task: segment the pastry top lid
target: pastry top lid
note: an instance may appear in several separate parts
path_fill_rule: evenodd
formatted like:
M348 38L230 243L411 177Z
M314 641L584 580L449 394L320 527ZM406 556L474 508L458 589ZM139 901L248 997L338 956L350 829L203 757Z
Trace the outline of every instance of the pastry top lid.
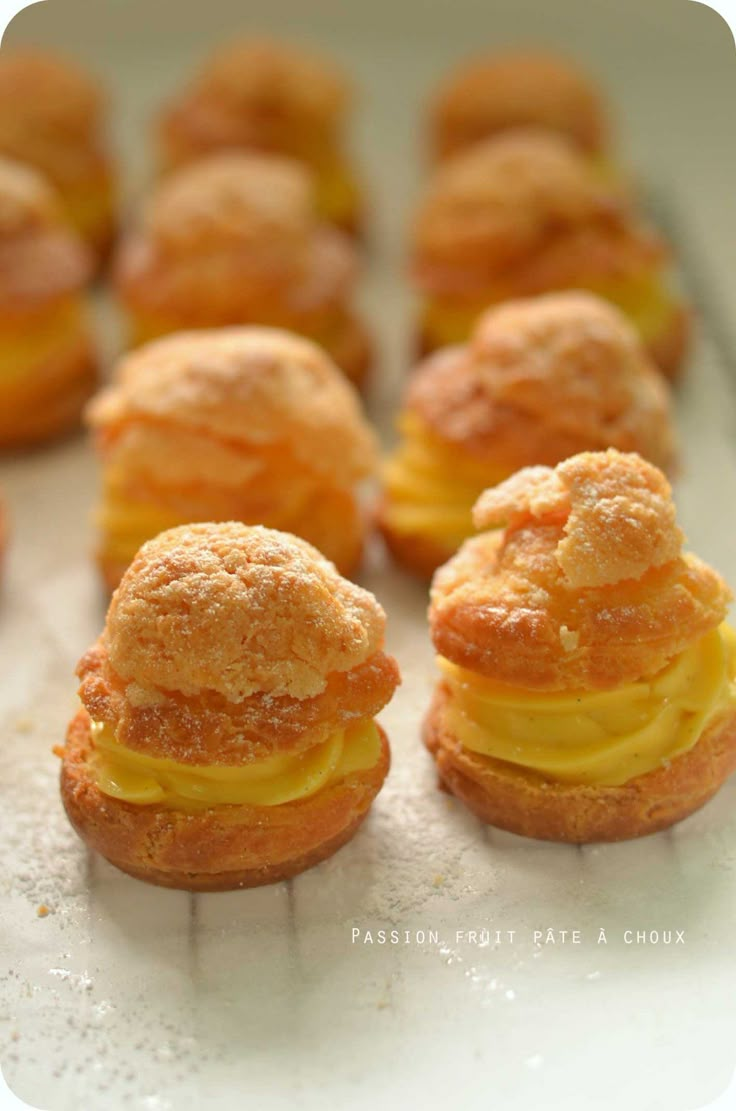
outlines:
M339 575L334 566L308 543L287 533L229 522L186 526L168 530L143 546L126 572L110 603L104 637L110 665L127 686L128 699L150 700L152 691L177 692L189 697L212 691L237 704L255 693L309 699L325 689L329 675L358 667L382 647L386 615L372 595Z
M36 170L27 165L0 157L0 297L6 305L31 306L81 288L90 277L92 265L88 250L71 227L65 221L56 192Z
M233 151L211 155L174 172L157 189L144 210L143 227L162 252L185 257L226 249L239 249L245 257L251 252L259 262L287 263L304 251L315 223L311 182L308 172L296 162L275 156Z
M467 262L481 260L486 268L503 269L545 246L550 237L583 229L616 229L633 221L628 202L619 187L604 183L569 140L548 130L530 128L506 131L477 144L441 164L432 177L420 203L414 225L414 244L417 261L463 258Z
M64 226L64 222L57 194L42 175L30 166L0 156L0 241Z
M155 421L199 431L232 445L286 445L291 455L311 470L345 482L354 481L372 472L378 452L375 437L361 410L358 395L326 353L317 345L292 333L274 329L243 326L173 334L145 345L122 358L114 383L97 395L88 408L88 420L94 428L112 430L130 421Z
M33 144L33 136L26 135L30 128L70 140L82 138L94 132L99 123L104 98L99 83L73 61L54 53L28 48L11 48L3 46L0 52L0 146L22 155L25 135Z
M439 651L454 661L501 681L534 688L606 688L654 674L679 652L723 620L731 594L722 577L694 556L682 554L683 535L677 524L670 486L662 473L638 455L611 450L578 454L551 468L529 466L480 496L473 513L477 528L492 530L470 540L434 577L430 615L433 638Z
M539 126L552 129L566 135L584 150L597 151L606 145L608 128L605 111L595 84L584 71L569 59L540 51L516 51L502 54L485 55L462 63L452 71L437 91L431 109L437 152L442 157L498 131L516 127Z
M267 118L271 115L318 121L341 114L349 98L349 85L344 75L332 63L286 43L262 38L247 38L228 43L209 57L195 81L193 90L215 98L225 107L234 112L252 113Z
M427 360L412 377L407 393L407 406L441 437L465 446L476 454L491 454L503 442L499 437L502 425L517 417L545 429L551 443L558 434L586 449L612 446L639 451L661 466L670 465L675 452L668 388L645 351L633 327L617 308L591 293L570 291L505 302L486 311L478 320L468 345ZM523 442L513 456L525 455ZM540 458L526 455L527 462L540 462Z

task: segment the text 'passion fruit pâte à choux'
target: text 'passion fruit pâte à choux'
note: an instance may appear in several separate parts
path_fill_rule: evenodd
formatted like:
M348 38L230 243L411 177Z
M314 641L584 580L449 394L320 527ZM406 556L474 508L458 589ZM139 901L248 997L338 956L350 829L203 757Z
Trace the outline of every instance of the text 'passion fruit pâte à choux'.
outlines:
M555 467L528 467L481 496L474 510L477 527L489 530L472 539L434 576L429 621L442 675L424 724L424 740L434 757L442 784L487 823L530 837L577 843L628 839L667 828L705 803L736 767L736 634L724 621L732 594L718 573L683 549L669 485L660 471L636 455L613 451L578 454Z
M689 313L670 283L667 248L660 236L637 215L621 187L607 183L592 171L585 158L564 136L534 128L505 132L478 144L444 162L434 173L419 204L412 231L411 264L414 281L423 304L419 326L419 347L426 352L466 340L478 315L488 307L501 301L567 289L586 289L614 303L629 317L656 363L669 378L675 378L684 360L689 332Z
M400 442L383 467L383 489L376 516L393 556L416 573L428 578L473 533L472 508L481 493L523 467L536 464L553 465L578 452L610 447L637 452L667 471L672 467L675 450L669 388L641 345L636 332L619 310L591 293L565 292L503 303L479 317L468 344L445 349L427 358L410 379L399 423Z
M449 73L437 90L430 105L429 132L431 150L435 159L442 160L500 132L521 127L539 127L561 134L597 163L608 151L610 144L610 127L602 97L593 80L572 60L537 50L485 54L462 62Z
M320 221L315 211L309 173L296 162L268 155L228 152L209 156L168 176L156 189L137 224L123 240L115 262L115 288L128 320L132 345L175 331L240 324L255 324L289 329L320 344L352 381L359 385L370 367L371 347L366 329L351 307L358 256L344 234Z
M56 193L33 168L0 157L0 448L21 448L55 438L78 424L82 409L97 380L97 364L84 294L91 270L89 251L63 217Z
M104 96L95 79L67 58L40 49L2 47L0 54L0 154L35 167L57 189L66 218L97 260L103 257L111 246L116 220L116 192L114 171L105 133Z
M81 708L70 724L62 754L61 795L70 820L84 841L123 871L151 883L193 890L217 890L258 885L288 878L328 857L354 835L382 784L389 767L388 742L373 717L386 705L399 681L397 663L383 652L385 614L372 595L343 578L311 545L287 533L230 522L197 524L167 531L142 547L112 598L103 635L79 662Z
M190 83L166 106L158 121L157 138L162 168L167 171L223 149L255 150L293 158L308 167L314 179L316 205L322 219L354 234L363 223L361 191L347 148L345 131L352 93L347 78L332 63L286 43L260 39L243 39L228 43L209 57Z
M356 496L357 484L375 471L378 444L364 416L356 393L327 355L313 343L286 332L254 326L180 333L151 342L123 358L114 381L93 400L87 414L102 462L103 484L97 519L99 532L98 561L107 585L113 589L142 543L165 529L192 521L239 520L296 533L314 544L346 574L355 572L363 550L365 523Z

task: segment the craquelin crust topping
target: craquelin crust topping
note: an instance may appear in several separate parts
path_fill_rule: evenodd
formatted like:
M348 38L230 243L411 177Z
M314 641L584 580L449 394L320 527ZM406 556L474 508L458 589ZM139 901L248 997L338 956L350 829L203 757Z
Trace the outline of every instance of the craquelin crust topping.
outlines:
M63 219L56 194L43 177L30 166L0 156L0 241L26 234L63 226Z
M252 447L283 444L311 472L323 473L349 484L373 471L378 449L372 430L362 415L357 395L330 358L315 344L285 331L254 327L235 327L221 330L180 333L145 345L123 359L114 383L95 398L88 410L89 423L106 438L117 437L126 425L141 425L137 448L147 450L140 437L148 431L147 442L161 425L202 433L227 446L246 445ZM163 461L166 468L197 470L197 459L186 458Z
M507 131L475 145L443 163L433 176L418 208L413 235L414 270L420 283L429 287L451 284L446 270L463 269L453 280L465 284L483 280L509 280L509 268L532 267L527 275L514 274L514 281L534 292L565 276L565 285L574 285L572 270L586 268L614 276L642 269L663 257L665 247L655 232L636 221L629 202L619 187L604 183L570 141L552 132L532 128Z
M386 615L371 594L344 579L311 545L291 535L230 522L187 526L167 531L143 546L126 573L110 604L104 638L110 666L126 685L126 699L143 704L167 698L167 691L195 697L207 691L238 704L253 694L308 699L325 691L330 675L356 669L382 648Z
M605 112L595 85L588 76L569 60L540 52L514 52L509 54L486 56L464 62L452 72L438 91L432 106L432 122L437 153L442 157L498 131L510 128L539 125L561 132L585 150L598 151L606 145L608 129Z
M143 227L160 249L178 255L236 247L245 252L253 252L261 260L288 258L304 249L314 222L312 189L308 172L300 165L287 159L250 153L230 151L211 155L175 172L160 185L145 211Z
M343 110L348 98L349 88L345 77L328 62L287 44L266 39L245 39L230 43L213 54L207 61L194 85L194 91L220 99L225 108L258 114L277 113L283 115L320 119L335 116Z
M431 356L412 377L407 394L407 404L433 432L478 456L512 463L553 462L582 449L615 446L623 450L636 450L665 469L672 464L675 448L668 389L623 314L601 298L582 292L566 292L507 302L482 314L468 345Z
M47 136L56 135L60 141L73 141L90 135L98 123L103 101L101 89L93 79L68 59L38 50L3 48L0 57L0 149L14 149L16 142L22 143L30 127L39 128Z
M0 157L0 311L41 307L49 300L79 290L89 278L91 271L91 260L87 249L65 222L54 189L32 167Z
M695 557L681 552L683 536L676 523L670 488L662 473L638 456L610 450L604 453L581 453L554 468L529 467L481 496L474 512L477 527L500 529L471 539L434 577L430 610L431 631L438 651L455 662L503 682L539 689L603 689L654 674L693 640L723 621L731 595L720 575Z

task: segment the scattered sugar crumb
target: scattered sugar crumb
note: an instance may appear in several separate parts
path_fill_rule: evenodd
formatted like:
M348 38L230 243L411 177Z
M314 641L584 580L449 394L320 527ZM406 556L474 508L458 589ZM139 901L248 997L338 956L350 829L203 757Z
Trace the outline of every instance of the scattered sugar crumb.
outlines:
M578 647L579 639L579 632L571 630L565 625L561 625L559 633L560 641L564 651L568 652L573 651Z

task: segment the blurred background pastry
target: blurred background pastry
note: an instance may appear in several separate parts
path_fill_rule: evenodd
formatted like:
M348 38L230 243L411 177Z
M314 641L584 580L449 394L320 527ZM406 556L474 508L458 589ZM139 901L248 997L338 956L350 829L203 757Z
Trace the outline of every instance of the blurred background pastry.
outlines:
M355 572L363 550L365 523L356 495L357 484L376 469L377 445L354 391L325 353L309 342L283 331L244 327L177 334L151 343L124 358L113 383L94 399L87 414L103 464L103 488L98 514L99 542L98 559L105 581L113 589L143 541L174 525L203 520L239 520L294 532L312 542L345 573Z
M115 175L105 135L104 96L95 79L66 57L29 48L8 48L4 46L0 52L0 154L32 165L44 175L58 191L67 218L97 259L103 258L110 246L115 232L116 213Z
M723 623L732 594L718 572L686 552L665 475L637 455L611 451L575 455L555 467L528 467L481 496L474 511L477 528L490 529L467 542L434 577L429 621L442 675L425 722L424 739L435 759L442 783L485 822L531 837L579 843L627 839L665 829L705 803L736 767L736 633Z
M422 198L412 227L411 268L421 301L420 344L424 351L466 340L474 320L485 307L506 299L571 288L588 289L614 303L630 318L656 362L671 379L681 370L687 348L690 315L670 281L668 249L660 236L638 215L620 188L602 181L575 147L562 136L535 128L507 132L482 142L448 160L437 169Z
M362 196L348 152L345 133L351 94L348 78L332 63L286 43L262 39L243 39L228 43L209 57L189 84L169 104L160 116L157 133L161 165L167 170L223 149L249 149L287 156L305 164L313 175L317 208L322 218L353 234L360 229L362 217Z
M647 355L630 323L614 306L590 293L564 292L504 303L487 311L477 320L469 343L439 351L425 360L410 380L398 422L400 442L384 466L384 488L377 515L386 541L395 558L426 578L473 533L472 507L485 488L498 484L519 468L534 464L553 465L578 452L613 447L642 454L663 469L671 469L674 459L674 432L668 385Z
M435 92L429 111L429 136L432 155L438 162L500 132L521 127L539 127L561 134L596 164L600 164L610 145L610 132L606 109L595 82L573 60L547 52L527 50L485 54L462 62L447 75Z
M389 701L398 682L398 666L383 650L385 614L372 595L344 579L312 546L288 534L231 523L194 525L165 532L142 548L112 598L103 635L79 662L81 708L70 725L62 755L61 794L70 820L84 841L122 870L151 883L194 890L217 890L258 885L288 878L332 854L356 833L390 766L388 742L373 717Z
M65 220L55 193L34 169L0 158L0 447L21 447L52 438L77 425L83 405L96 384L97 365L84 296L92 267L88 250Z
M115 288L129 320L131 343L136 344L171 331L236 324L257 324L288 328L321 344L352 381L361 383L371 362L368 334L350 305L357 271L355 249L344 235L316 218L309 174L297 163L272 156L232 152L209 156L169 176L154 192L137 226L123 239L115 264Z

